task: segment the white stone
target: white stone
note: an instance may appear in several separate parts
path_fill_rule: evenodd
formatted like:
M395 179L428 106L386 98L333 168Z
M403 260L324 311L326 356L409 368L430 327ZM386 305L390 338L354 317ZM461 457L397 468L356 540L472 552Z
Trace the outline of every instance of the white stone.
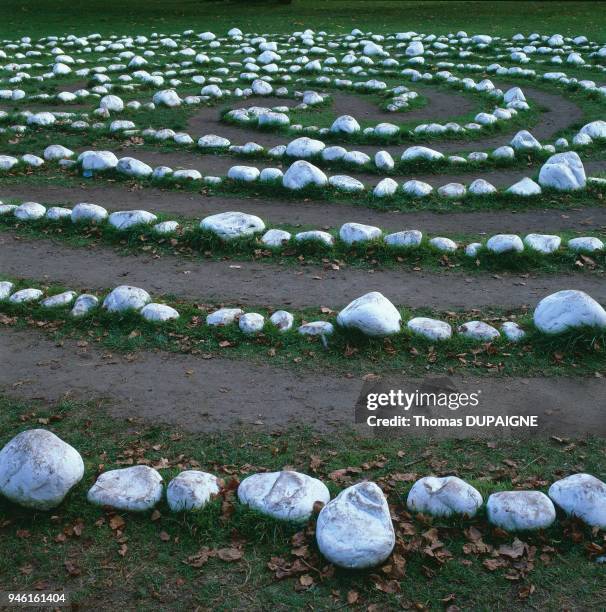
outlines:
M357 223L346 223L340 228L339 235L341 240L349 245L360 242L365 242L377 239L381 237L382 233L381 229L376 227Z
M99 102L99 107L106 109L112 112L122 112L124 109L124 103L121 98L115 95L104 95Z
M377 152L374 157L374 160L376 167L384 171L389 171L393 169L395 165L393 158L389 152L381 150Z
M157 218L156 215L150 212L142 210L134 210L130 211L121 211L110 214L108 221L110 225L117 229L122 231L141 225L148 225L156 222Z
M438 194L442 197L451 198L463 198L466 194L466 189L464 185L459 183L450 183L440 187L438 190Z
M483 246L482 243L474 242L466 246L465 251L465 255L469 257L476 257L479 251Z
M113 470L102 473L88 492L87 497L88 501L96 505L106 506L125 511L144 511L152 509L160 500L162 496L162 476L154 469L144 465L138 465L127 468Z
M215 135L209 134L211 135L205 135L198 139L197 144L198 148L225 148L229 147L231 143L228 139Z
M524 249L524 245L522 240L519 236L510 234L498 234L489 238L486 244L486 248L490 251L497 254L509 252L522 252Z
M370 292L356 299L343 309L337 316L337 323L346 328L353 328L369 336L385 336L400 332L401 316L399 312L392 303L379 292Z
M82 166L83 170L98 171L103 171L116 168L118 164L118 159L115 154L109 151L85 151L78 156L77 160Z
M238 165L239 166L233 166L229 169L227 174L228 178L236 181L249 182L254 182L259 178L260 172L258 168L254 167Z
M424 234L418 230L405 230L403 231L397 232L386 235L384 239L385 243L391 246L404 247L416 247L420 245Z
M98 299L96 296L89 294L81 294L76 300L70 314L75 317L83 316L87 314L98 306Z
M347 193L355 193L363 191L365 188L363 183L356 179L346 175L333 175L328 179L329 185L340 191Z
M530 178L526 177L517 182L506 190L506 192L515 195L525 197L540 195L542 191L540 186Z
M177 310L165 304L153 303L149 303L141 309L140 314L146 320L152 322L162 322L179 318L179 314Z
M284 175L282 183L285 188L293 190L298 190L303 189L311 185L316 186L326 186L328 182L326 175L320 169L306 161L302 160L297 160L288 169Z
M429 195L433 190L432 186L424 182L416 180L411 180L404 183L402 187L403 192L408 195L412 197L424 197Z
M435 237L429 240L429 244L440 251L445 252L455 252L458 248L456 243L452 240L448 238L444 237Z
M25 507L42 510L49 510L59 505L74 486L82 479L84 472L84 465L80 454L71 446L49 431L42 429L30 429L20 433L9 441L0 451L0 493L13 502Z
M513 342L517 342L521 340L526 336L526 332L520 327L518 323L514 322L504 322L501 327L501 330L503 334L509 341Z
M443 159L444 155L441 153L432 149L422 146L412 146L405 150L401 157L401 161L412 161L422 159L420 160L437 161Z
M360 126L354 117L348 115L344 115L339 117L335 120L331 126L330 131L333 133L337 133L354 134L360 131Z
M289 312L282 310L278 310L272 314L269 320L273 325L277 327L279 331L284 332L288 331L292 328L294 321L293 315Z
M515 157L515 152L513 148L508 146L501 146L494 150L491 155L494 159L503 160L513 160Z
M98 205L87 203L80 203L75 205L72 210L71 217L72 222L92 222L94 223L103 221L108 217L108 213L106 209Z
M490 523L507 531L516 531L544 529L552 525L556 517L555 509L550 499L540 491L504 491L490 495L487 504L487 515Z
M320 551L328 560L336 565L350 569L362 569L377 566L386 560L391 553L395 544L395 535L387 502L380 488L374 482L362 482L344 490L321 510L317 520L316 531L317 543Z
M273 168L265 168L260 172L259 179L260 181L265 182L281 181L283 177L283 172L278 168Z
M470 194L478 196L490 195L496 193L497 189L493 185L487 181L483 179L475 179L471 184L468 190Z
M330 494L326 486L318 479L293 471L282 471L280 472L262 473L254 474L246 478L240 483L237 493L240 502L262 513L281 520L298 521L305 521L311 516L315 502L326 504L330 501Z
M276 229L270 229L261 237L261 242L267 246L272 247L281 247L291 239L292 235L288 232L284 230Z
M571 249L575 251L582 252L589 252L600 251L604 249L604 244L599 238L593 237L580 237L569 240L567 246Z
M152 100L155 105L164 106L171 108L177 107L181 105L182 101L177 92L172 89L167 90L163 90L155 93Z
M14 283L7 281L0 281L0 300L6 300L10 295L14 287Z
M511 147L515 150L527 151L534 150L540 150L541 146L540 142L527 130L521 130L513 138L510 143Z
M26 288L16 292L10 296L9 301L13 303L25 303L29 302L38 301L42 297L43 293L41 290L33 288Z
M45 148L43 154L44 159L48 161L54 161L62 159L67 159L73 157L74 153L73 151L61 145L54 144L56 145L50 145Z
M558 250L561 244L561 238L556 235L531 234L524 237L524 243L529 249L540 252L544 254L550 254Z
M218 494L220 490L219 481L214 475L200 471L194 470L186 470L179 474L169 482L166 493L166 497L169 508L174 512L187 511L194 511L202 509L210 500L214 496Z
M534 324L540 331L550 334L560 333L572 328L589 327L606 328L606 312L599 303L584 292L576 290L562 290L543 298L537 306L534 312Z
M295 235L295 239L297 242L314 241L321 242L331 247L334 243L334 238L330 233L318 230L310 230L306 231L300 232Z
M179 223L175 221L165 221L155 224L153 227L153 231L159 234L167 234L175 232L179 228Z
M601 120L597 120L587 124L581 128L580 133L588 136L592 139L602 139L606 138L606 121Z
M27 221L32 220L36 220L40 219L44 216L46 212L46 208L42 205L38 203L32 202L26 202L16 207L13 212L14 216L21 220Z
M62 207L52 207L47 210L46 215L46 219L53 221L58 221L70 217L71 219L71 213L72 213L71 209L66 208Z
M139 311L147 304L152 301L150 295L143 289L131 286L123 285L114 289L105 299L102 306L110 312L121 312L132 309Z
M499 331L491 325L481 321L470 321L459 326L457 330L459 334L469 339L489 342L498 339L500 335Z
M200 228L208 230L214 233L224 240L229 240L252 235L265 229L265 223L257 216L239 212L224 212L204 218L200 223Z
M330 322L324 321L312 321L314 322L309 322L302 325L297 330L299 334L303 335L318 336L331 335L334 331L334 327Z
M386 197L390 197L396 194L398 187L398 183L394 180L388 177L383 179L377 184L373 190L373 196L381 198Z
M131 157L123 157L118 162L116 169L119 172L128 176L141 177L148 177L152 175L153 169L148 165L141 161Z
M286 148L286 155L302 159L310 158L320 154L325 148L325 144L321 141L305 137L300 137L290 142Z
M246 334L252 334L257 333L262 331L265 323L264 317L260 314L256 313L247 313L240 316L239 321L239 327L242 332Z
M322 150L321 156L323 160L328 161L335 161L342 160L345 156L347 154L347 150L343 147L339 146L331 146Z
M41 303L42 306L48 308L61 307L70 305L74 300L77 294L73 291L66 291L59 294L54 295L43 300Z
M556 154L550 157L541 168L539 175L539 184L543 187L548 187L562 191L570 191L584 188L586 184L586 177L582 161L577 153L573 151Z
M242 309L236 308L222 308L208 315L206 319L206 324L210 326L223 326L231 324L244 312Z
M483 503L483 499L478 490L458 477L450 476L440 478L431 476L422 478L416 481L410 491L407 498L407 506L410 512L419 512L439 517L449 517L456 514L461 515L474 516Z
M606 529L606 483L589 474L577 473L557 481L551 485L548 492L551 499L569 515L577 517L592 527L596 527L602 530Z
M450 339L452 335L452 328L448 323L434 319L423 317L416 317L408 321L407 326L412 333L420 335L432 341L441 341Z

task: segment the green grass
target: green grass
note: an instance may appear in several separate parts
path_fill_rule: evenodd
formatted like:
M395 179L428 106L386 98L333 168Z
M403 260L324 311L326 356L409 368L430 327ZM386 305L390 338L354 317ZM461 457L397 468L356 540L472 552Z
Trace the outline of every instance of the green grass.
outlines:
M268 323L259 335L244 335L235 324L222 327L210 327L205 324L206 315L219 307L212 304L196 303L171 296L153 296L155 300L169 304L179 310L180 318L163 324L148 323L135 312L115 314L99 308L80 318L71 317L67 308L45 308L36 303L20 304L0 300L0 313L4 314L3 323L21 329L41 329L57 340L68 338L88 341L113 351L128 352L158 349L163 351L235 358L318 371L332 371L342 373L387 372L398 370L414 375L463 373L493 376L591 376L604 371L605 331L597 329L572 330L556 335L544 335L534 327L531 315L524 309L509 310L494 308L471 312L400 308L403 324L402 333L385 338L369 338L354 330L346 330L335 324L335 313L323 307L292 311L296 321L292 330L282 333ZM436 343L412 334L404 324L414 316L426 316L446 321L454 328L467 321L480 319L498 327L505 320L516 320L528 333L523 342L512 344L503 337L492 343L476 342L455 334L450 340ZM302 322L329 320L335 325L334 334L327 337L325 346L319 337L302 336L295 330ZM65 291L66 287L27 281L16 281L16 288L39 287L49 296ZM244 312L258 312L266 317L278 308L247 306ZM110 290L103 290L98 295L106 295Z
M0 498L0 589L31 590L41 586L68 589L74 603L85 609L114 607L142 610L210 608L217 610L252 609L256 610L331 609L346 607L347 592L356 591L360 610L373 603L382 611L411 606L417 609L442 610L445 598L462 609L600 609L606 597L602 566L594 561L604 543L600 535L561 516L549 531L517 535L530 549L517 561L500 556L506 565L491 572L484 564L490 553L479 554L464 548L469 542L464 532L474 526L491 548L511 544L515 537L489 528L483 510L473 519L429 519L410 516L404 506L413 479L430 474L456 474L477 487L486 499L490 493L515 487L545 490L553 480L581 470L606 479L606 457L602 440L509 439L500 441L362 438L348 431L318 433L302 428L263 433L244 431L192 434L172 427L144 424L130 414L110 419L102 402L23 403L0 396L0 446L24 429L47 427L80 451L85 463L85 475L61 506L49 513L24 510ZM263 469L278 470L286 466L324 479L333 496L350 484L365 479L377 481L388 497L398 538L396 553L405 559L405 575L391 576L383 570L356 572L330 569L315 547L314 517L304 526L275 521L239 505L229 493L224 508L218 499L198 513L172 514L163 500L158 506L159 516L106 511L86 503L86 493L98 472L135 463L159 464L165 484L182 469L200 469L214 473L227 483ZM240 547L244 559L230 564L213 557L199 569L187 563L201 548ZM267 565L275 556L291 564L296 558L290 551L302 545L308 546L302 571L279 581ZM435 556L427 547L433 527L443 545ZM296 592L299 577L307 573L315 579L311 588ZM339 480L330 473L347 467L359 470ZM384 593L376 588L390 579L393 593ZM445 549L452 557L439 559Z
M554 273L577 272L602 274L606 266L606 252L582 254L566 248L567 240L588 232L561 232L562 245L558 251L545 255L527 248L521 253L495 254L483 246L473 258L464 254L464 245L474 242L485 243L487 236L454 234L447 235L460 246L456 253L446 254L429 243L430 237L425 236L418 247L391 247L381 239L350 245L342 241L337 230L329 230L335 241L332 247L318 241L297 242L293 237L281 247L268 247L261 242L260 235L224 241L212 232L200 228L198 221L160 214L157 221L174 220L180 223L178 231L167 236L158 234L150 228L139 226L120 232L107 223L96 225L42 219L23 223L11 215L0 216L0 232L6 231L32 239L51 239L77 248L98 245L111 246L122 254L136 254L145 253L156 256L174 256L197 260L261 261L296 266L313 264L322 267L328 264L369 269L396 268L432 271L462 270L474 273L498 272L502 271ZM293 235L297 232L318 228L311 227L269 224L266 229L276 228L288 231ZM593 231L588 233L606 242L606 233Z

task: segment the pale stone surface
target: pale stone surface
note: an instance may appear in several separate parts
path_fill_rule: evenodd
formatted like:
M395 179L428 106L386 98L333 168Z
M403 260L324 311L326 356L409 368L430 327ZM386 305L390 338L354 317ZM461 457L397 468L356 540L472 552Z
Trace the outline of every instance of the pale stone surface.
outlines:
M586 293L578 290L562 290L546 297L541 300L534 311L534 324L540 331L550 334L560 333L572 328L589 327L606 328L606 312L599 303Z
M329 185L340 191L347 193L354 193L364 191L365 188L362 182L352 177L345 175L334 175L328 178Z
M489 523L508 531L517 531L543 529L552 525L556 517L555 509L550 499L540 491L506 491L491 494L487 503L487 512Z
M206 319L206 324L212 326L222 326L232 324L244 311L238 308L222 308L208 315Z
M331 335L334 331L334 327L330 322L324 321L312 321L314 322L309 322L302 325L297 330L299 334L303 335L318 336Z
M396 194L398 187L398 182L388 177L383 179L374 187L373 192L373 196L381 198L386 197L390 197Z
M443 154L427 147L421 146L412 146L405 150L401 157L402 161L424 160L431 161L438 161L444 158Z
M47 210L46 215L46 219L53 221L59 221L66 218L71 217L71 213L72 213L71 209L66 208L62 207L52 207Z
M134 210L130 211L121 211L110 214L108 221L110 225L119 230L126 230L139 225L149 225L155 222L157 219L156 215L150 212L143 210Z
M93 295L89 294L81 294L76 300L70 314L75 317L84 316L89 312L97 307L99 301L97 297Z
M284 230L276 229L270 229L261 237L261 242L267 246L272 247L281 247L291 239L292 235L288 232Z
M87 203L77 203L72 210L71 218L73 222L91 222L95 223L103 221L108 217L108 211L99 205Z
M16 207L13 212L14 216L21 220L28 221L41 219L46 214L46 208L41 204L34 202L26 202Z
M24 303L36 301L42 297L43 293L41 290L33 288L26 288L16 292L10 296L9 301L13 303Z
M72 488L82 479L84 472L84 465L80 454L71 446L49 431L42 429L31 429L22 432L10 440L0 451L0 493L15 503L30 508L45 510L51 509L59 505Z
M182 472L170 481L167 487L166 496L168 505L173 512L188 511L194 511L202 509L210 500L213 496L218 494L220 489L220 482L214 475L204 472L196 470L187 470Z
M179 314L177 310L165 304L153 303L149 303L141 309L140 314L146 320L152 322L162 322L179 318Z
M549 495L552 500L569 515L578 517L592 527L597 527L601 529L606 529L606 483L587 473L578 473L557 481L549 487Z
M456 514L474 516L483 503L483 499L479 491L458 477L450 476L440 478L431 476L422 478L416 481L408 494L407 507L412 512L419 512L440 517L448 517Z
M126 468L113 470L102 473L88 492L87 497L88 501L96 505L107 506L120 510L141 512L152 509L161 499L163 490L162 483L162 476L154 469L144 465L138 465Z
M265 323L264 317L258 313L247 313L240 316L239 321L239 327L242 332L246 334L253 334L262 331Z
M360 242L364 242L380 238L382 234L381 228L357 223L346 223L341 226L339 233L340 239L347 244L352 244Z
M481 321L471 321L463 324L457 328L458 333L467 338L482 341L490 341L498 339L500 335L499 331L491 325Z
M298 160L289 167L283 177L283 186L288 189L297 190L310 186L326 186L328 182L326 175L317 167L304 160Z
M541 187L535 182L531 179L527 177L525 177L511 186L505 191L508 193L524 197L539 195L542 193Z
M75 291L66 291L59 294L44 299L41 303L42 306L48 308L61 307L70 305L74 300L77 295Z
M256 181L260 177L260 173L259 169L255 167L238 165L239 166L234 166L229 169L227 174L228 178L236 181L247 182L252 182Z
M14 287L14 283L13 283L9 281L0 281L0 300L3 300L7 299L10 295Z
M532 234L528 234L524 239L524 243L529 249L540 252L544 254L550 254L558 250L561 244L561 238L556 235Z
M410 331L433 341L441 341L450 339L452 335L452 327L448 323L438 320L425 317L416 317L408 321L407 326Z
M150 295L143 289L131 286L124 285L116 288L106 297L102 306L110 312L121 312L132 309L140 311L146 304L152 301Z
M330 499L330 494L326 486L319 480L298 472L290 471L282 471L280 472L262 473L254 474L244 479L238 487L238 497L241 503L245 504L260 512L281 520L300 521L306 520L311 516L315 502L328 503Z
M265 226L264 222L257 216L239 212L224 212L204 218L200 224L201 228L211 231L224 240L230 240L236 238L253 235L264 230Z
M336 565L350 569L362 569L376 566L385 561L391 553L395 544L395 535L387 502L380 488L373 482L362 482L346 489L322 509L318 517L316 528L316 536L319 550L328 560Z
M338 314L337 319L338 324L346 328L354 328L369 336L385 336L400 332L401 315L392 303L379 292L370 292L356 299L347 306Z
M334 243L334 238L330 233L319 230L310 230L308 231L300 232L295 235L295 240L299 242L310 241L319 241L331 247Z
M161 234L167 234L175 232L179 228L179 223L175 221L165 221L155 224L153 227L154 232Z
M604 243L599 238L593 237L577 237L579 238L574 238L568 241L568 248L569 248L575 251L583 252L589 252L600 251L604 249Z
M511 342L518 342L525 337L526 333L516 322L504 322L501 327L501 330L504 336Z
M449 198L463 198L466 194L466 188L463 184L457 183L450 183L440 187L438 190L438 194L442 197Z
M385 243L391 246L404 247L416 247L421 244L423 236L422 232L418 230L406 230L386 235L384 238Z
M294 321L293 315L289 312L282 310L278 310L272 314L269 320L273 325L277 327L279 331L284 332L288 331L292 328Z
M435 237L429 240L429 244L435 248L441 251L446 252L455 252L457 249L457 244L452 240L448 238L444 237Z
M77 161L81 163L83 170L99 171L103 171L115 168L118 164L118 159L114 153L109 151L85 151L78 156Z
M131 157L122 157L118 162L116 169L119 172L128 176L139 177L150 177L153 173L153 169L147 164L141 161Z
M517 235L505 234L500 234L490 237L486 244L486 248L490 251L497 254L509 252L522 252L524 249L524 245L521 238Z
M325 144L321 141L307 137L300 137L290 142L286 148L286 155L302 159L310 158L321 153L325 148Z
M402 187L403 192L412 197L424 197L429 195L433 191L433 187L425 182L415 180L411 180L404 183Z
M548 187L562 191L570 191L582 189L586 186L586 176L582 161L577 153L572 151L555 154L550 157L541 168L538 181L542 187Z

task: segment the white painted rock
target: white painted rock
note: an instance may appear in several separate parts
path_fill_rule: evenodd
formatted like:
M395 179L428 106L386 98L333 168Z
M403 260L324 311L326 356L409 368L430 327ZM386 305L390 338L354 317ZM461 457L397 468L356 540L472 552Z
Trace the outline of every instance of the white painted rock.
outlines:
M289 312L283 310L279 310L271 314L270 321L273 325L277 327L280 332L284 332L288 331L292 328L294 321L293 315Z
M466 188L463 184L457 183L450 183L440 187L438 190L438 194L442 197L449 198L463 198L466 194Z
M501 330L505 337L511 342L518 342L525 337L526 333L516 322L504 322L501 327Z
M153 169L148 165L141 161L131 157L122 157L118 162L116 169L119 172L128 176L141 177L150 177L153 173Z
M206 319L206 324L210 326L223 326L231 324L244 312L242 309L236 308L222 308L208 315Z
M550 254L558 250L561 244L561 238L556 235L528 234L524 239L524 243L529 249L546 254Z
M347 193L354 193L364 191L365 187L362 182L352 177L345 175L333 175L328 180L329 184L337 190Z
M32 202L26 202L16 207L13 212L14 216L21 220L27 221L32 220L36 220L40 219L44 216L46 212L46 208L42 205L38 203Z
M583 164L578 154L574 151L570 151L556 154L550 157L541 168L539 175L539 184L543 187L548 187L562 191L569 191L583 189L586 185L586 177Z
M525 130L521 130L513 138L510 143L511 147L515 150L527 151L532 150L541 150L541 144L529 131Z
M106 506L125 511L145 511L153 508L160 500L162 496L162 476L154 469L144 465L139 465L131 467L103 472L88 492L87 497L88 501L96 505Z
M490 195L496 193L497 189L493 185L487 181L483 179L476 179L470 184L469 189L469 193L473 195L479 196Z
M42 429L30 429L22 432L10 440L0 451L0 493L13 502L25 507L43 510L47 510L58 506L72 488L82 479L84 472L84 465L80 454L71 446L49 431Z
M50 145L45 148L43 154L44 159L48 161L56 161L62 159L67 159L73 157L74 153L73 151L61 145L54 144L56 145Z
M154 232L161 234L167 234L175 232L179 228L179 223L175 221L165 221L155 224L153 227Z
M443 159L444 155L441 153L432 149L422 146L412 146L405 150L401 157L401 161L411 161L418 160L437 161Z
M284 230L276 229L270 229L261 237L261 242L267 246L272 247L281 247L290 241L292 235L288 232Z
M381 150L375 154L374 159L376 167L384 171L388 171L393 169L395 164L393 159L389 152Z
M520 237L516 235L506 234L498 234L489 238L486 244L486 248L490 251L497 254L509 252L522 252L524 249L524 245Z
M590 252L599 251L604 249L604 244L599 238L593 237L577 237L579 238L574 238L568 241L568 248L580 252Z
M14 287L14 283L13 283L9 281L0 281L0 300L3 300L7 299L10 295Z
M264 317L260 314L256 313L247 313L240 316L239 321L239 327L242 332L246 334L253 334L262 331L265 323Z
M110 215L108 220L110 225L119 230L124 230L141 225L148 225L154 223L157 219L156 215L150 212L142 210L133 210L131 211L125 211L115 212Z
M390 197L396 194L398 187L398 183L394 180L388 177L383 179L374 187L373 192L373 196L381 198L386 197Z
M227 174L228 178L236 181L247 182L253 182L257 180L260 176L260 172L258 168L254 167L238 165L239 166L233 166L229 169Z
M492 326L482 321L469 321L458 327L458 333L467 338L475 340L486 341L490 341L498 339L500 335L499 331Z
M116 288L106 297L102 306L110 312L121 312L133 309L138 311L151 301L151 297L145 290L136 287L123 285Z
M72 291L66 291L59 294L44 299L41 303L42 306L48 308L61 307L70 305L74 300L76 296L76 292Z
M423 236L422 232L418 230L406 230L386 235L384 238L385 243L391 246L404 247L416 247L421 244Z
M344 490L321 510L317 520L316 531L317 543L320 551L328 560L336 565L350 569L362 569L377 566L386 560L391 553L395 544L395 535L387 502L380 488L373 482L362 482Z
M412 333L420 335L432 341L441 341L450 339L452 335L452 329L450 324L439 320L423 317L416 317L408 321L407 326Z
M325 144L321 141L305 137L300 137L290 142L286 148L286 155L302 159L306 159L320 154L325 148Z
M587 327L606 328L606 312L598 302L584 292L576 290L563 290L550 295L542 299L536 307L533 318L535 326L544 333L553 334L560 333L572 328Z
M96 296L89 294L81 294L76 300L70 314L75 317L83 316L98 306L98 299Z
M170 508L174 512L200 510L210 501L211 497L218 494L220 489L219 481L214 475L200 471L194 470L186 470L177 475L168 485L166 493L167 502Z
M592 527L597 527L601 529L606 529L606 483L589 474L578 473L557 481L551 485L548 492L551 499L569 515L577 517Z
M103 171L116 168L118 164L118 159L115 154L110 151L85 151L78 156L77 160L82 166L83 170L99 171Z
M531 179L527 177L525 177L508 188L507 188L506 192L515 195L525 197L540 195L542 192L540 185L539 185Z
M12 156L4 155L0 155L0 170L9 170L15 166L19 163L18 159Z
M482 243L474 242L472 243L471 243L465 247L465 255L469 257L476 257L478 253L483 246Z
M454 514L466 515L470 517L474 516L483 503L483 499L480 493L475 488L456 476L448 476L443 478L433 477L425 477L415 482L408 495L407 506L411 512L419 512L440 517L448 517Z
M230 147L231 143L228 139L221 137L217 135L210 134L201 137L197 142L197 146L200 148L225 148Z
M433 191L433 187L425 182L415 180L411 180L404 183L402 187L403 192L408 195L412 197L424 197L429 195Z
M254 474L246 478L240 483L237 493L240 502L249 506L260 512L281 520L300 521L306 520L311 516L315 502L328 503L330 499L330 494L326 486L319 480L298 472L290 471L282 471L280 472L262 473Z
M382 232L379 228L372 226L356 223L347 223L342 225L339 232L340 239L347 244L351 244L369 241L380 238L382 234Z
M581 128L580 133L588 136L592 139L606 139L606 121L601 120L597 120L587 124Z
M308 231L300 232L295 235L295 240L298 242L314 241L321 242L331 247L334 243L334 238L330 233L318 230L312 230Z
M66 218L71 217L71 209L66 208L62 207L52 207L47 210L46 215L46 219L53 221L59 221Z
M288 169L284 175L282 183L285 188L295 190L303 189L309 186L326 186L328 182L326 175L320 169L306 161L302 160L297 160Z
M165 304L153 303L149 303L141 309L140 314L146 320L152 322L162 322L179 318L179 314L177 310Z
M301 325L297 330L299 334L303 335L316 336L320 336L331 335L334 331L334 327L330 322L324 321L314 321Z
M91 222L95 223L103 221L108 217L108 211L104 208L95 204L85 203L79 203L74 206L71 215L72 222L76 223L79 222Z
M515 531L544 529L552 525L556 517L555 509L550 499L540 491L505 491L491 494L487 503L487 515L490 523L507 531Z
M344 115L339 117L335 120L331 126L330 131L333 133L338 133L353 134L359 132L361 128L359 124L355 118L348 115Z
M26 288L16 292L10 296L9 301L13 303L24 303L36 301L42 297L43 293L41 290L33 288Z
M429 240L429 244L440 251L445 252L455 252L458 248L456 243L452 240L448 238L444 237L435 237Z
M399 312L392 303L379 292L370 292L353 301L338 314L337 319L338 324L346 328L354 328L369 336L385 336L400 332L401 316Z
M239 212L225 212L203 218L199 226L214 233L224 240L229 240L246 236L251 236L266 229L263 221L257 216Z
M180 106L182 101L176 91L172 89L160 91L155 93L152 99L153 103L160 106L166 106L170 108L176 107Z

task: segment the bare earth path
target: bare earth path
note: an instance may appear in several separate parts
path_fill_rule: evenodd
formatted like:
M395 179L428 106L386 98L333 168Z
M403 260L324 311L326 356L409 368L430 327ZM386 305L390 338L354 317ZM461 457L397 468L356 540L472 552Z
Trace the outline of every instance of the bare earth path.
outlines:
M429 273L392 269L373 272L360 269L348 269L324 271L315 266L305 267L284 267L268 263L217 261L185 261L168 256L158 259L148 256L122 256L107 248L76 249L47 240L16 239L10 232L0 235L1 270L6 274L23 278L50 280L67 284L78 290L113 287L122 283L144 287L153 294L174 294L185 298L254 305L287 305L293 308L319 306L338 308L369 291L380 291L396 304L442 309L457 308L480 308L486 306L517 307L534 304L548 294L565 288L584 290L601 302L606 301L606 283L601 275L570 274L525 276L507 274L466 276L456 272Z

